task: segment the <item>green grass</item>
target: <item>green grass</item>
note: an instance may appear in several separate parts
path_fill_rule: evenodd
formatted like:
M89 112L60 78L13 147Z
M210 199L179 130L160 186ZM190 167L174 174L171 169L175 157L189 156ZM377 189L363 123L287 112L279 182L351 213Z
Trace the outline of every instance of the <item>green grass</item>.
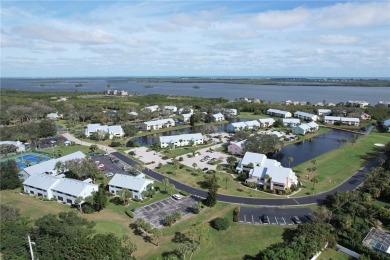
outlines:
M128 230L127 230L120 224L116 222L107 220L95 220L96 224L95 229L97 233L113 233L119 237L121 238L124 235L128 235Z
M185 154L194 152L199 150L205 148L215 145L216 144L209 144L207 145L199 145L192 147L177 148L171 149L163 149L162 148L161 153L171 158L175 158L177 157Z
M334 249L332 249L328 248L324 250L317 259L320 260L346 260L353 259L346 254L342 252L337 251Z
M256 115L251 112L240 112L239 117L240 118L246 119L255 120L263 118L268 118L271 116L267 115Z
M181 169L176 170L172 164L169 163L156 170L161 173L166 175L166 176L193 187L201 189L206 190L207 188L204 183L204 179L208 174L198 170L185 166ZM218 172L219 182L220 187L217 193L247 197L277 198L282 198L271 194L252 189L242 185L237 181L231 175L226 173ZM227 189L224 181L223 180L224 176L229 178Z
M360 137L355 144L350 143L328 152L316 158L317 164L317 169L314 175L319 181L314 187L312 191L313 184L309 179L307 168L312 167L312 163L309 161L294 167L294 169L303 185L303 187L300 192L293 196L304 196L308 194L315 194L329 190L339 185L351 176L358 170L366 164L368 159L376 158L377 148L373 145L376 143L388 143L388 134L372 133L369 135Z
M273 225L262 226L258 225L251 225L231 222L230 227L225 231L218 231L211 228L210 233L211 238L209 244L202 244L199 250L193 255L193 259L242 259L244 255L254 256L260 251L277 242L282 242L282 235L286 227ZM231 220L233 208L236 206L222 203L218 203L214 208L206 208L199 214L173 225L172 227L164 228L163 233L165 237L170 238L164 240L156 251L146 252L139 257L143 259L155 259L160 258L163 252L172 251L179 247L180 243L173 243L168 239L172 239L175 232L185 233L193 224L209 222L217 217L226 217Z
M390 203L388 202L383 201L379 200L373 200L370 202L368 203L374 205L381 207L386 207L390 208Z

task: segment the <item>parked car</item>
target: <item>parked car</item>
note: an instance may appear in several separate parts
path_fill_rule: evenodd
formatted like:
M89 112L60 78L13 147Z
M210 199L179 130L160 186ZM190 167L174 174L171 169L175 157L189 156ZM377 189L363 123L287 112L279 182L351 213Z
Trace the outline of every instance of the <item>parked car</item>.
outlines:
M265 224L270 224L269 217L267 215L263 215L261 219L264 225Z
M292 217L293 222L298 225L298 224L302 224L301 220L296 216Z
M313 217L310 215L305 215L305 218L311 222L314 222L315 221L314 217Z
M105 171L108 170L104 167L99 167L99 170L101 171Z
M114 173L110 172L106 173L106 177L108 177L106 178L114 176Z
M173 194L172 197L177 200L181 200L182 198L183 197L179 194Z
M204 168L201 170L205 172L208 171L208 168L206 167L207 168Z

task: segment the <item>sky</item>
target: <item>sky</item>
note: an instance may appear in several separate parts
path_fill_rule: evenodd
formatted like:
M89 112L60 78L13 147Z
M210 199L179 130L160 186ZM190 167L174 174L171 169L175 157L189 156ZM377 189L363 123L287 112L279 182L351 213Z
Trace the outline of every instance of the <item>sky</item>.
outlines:
M390 77L390 1L210 1L170 1L166 0L142 1L12 1L2 0L0 9L1 25L1 77L45 77L122 76L284 76L309 77Z

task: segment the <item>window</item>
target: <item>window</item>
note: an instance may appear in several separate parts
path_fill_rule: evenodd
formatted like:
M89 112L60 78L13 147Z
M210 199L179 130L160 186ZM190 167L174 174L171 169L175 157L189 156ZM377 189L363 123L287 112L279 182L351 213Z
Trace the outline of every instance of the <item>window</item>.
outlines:
M38 193L38 197L42 197L43 196L42 193Z
M71 199L67 199L67 203L72 204L72 200Z
M30 190L30 194L34 195L35 194L34 191Z
M61 201L63 201L63 197L62 196L58 196L58 200Z
M115 194L115 191L113 190L111 190L111 193Z

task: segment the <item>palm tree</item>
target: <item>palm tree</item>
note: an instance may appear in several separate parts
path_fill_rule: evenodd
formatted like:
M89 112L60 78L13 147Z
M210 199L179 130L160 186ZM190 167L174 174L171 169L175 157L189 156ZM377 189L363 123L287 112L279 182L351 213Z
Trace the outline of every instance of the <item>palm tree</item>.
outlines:
M294 161L293 157L289 156L291 157L288 157L289 167L290 168L291 161L292 163Z
M175 188L174 184L170 184L169 183L168 188L170 195L172 195L173 191Z
M56 172L62 172L63 170L63 166L64 166L62 161L57 161L55 164L55 168L54 169L58 171Z
M153 236L156 241L156 246L159 247L159 239L162 235L162 231L161 230L157 228L153 228L151 231L151 232Z
M222 180L225 182L225 189L227 189L228 181L229 183L230 179L228 176L224 176Z
M118 193L120 194L118 194L121 199L121 200L123 204L123 205L127 205L128 203L129 198L132 197L132 192L127 189L123 189Z
M75 200L75 204L79 206L79 210L82 214L82 204L83 198L80 196L78 196Z
M313 190L315 185L315 184L319 182L319 180L318 179L314 177L312 180L313 184Z
M167 189L170 183L168 178L164 178L162 182L164 186L165 190L166 193L167 191Z

